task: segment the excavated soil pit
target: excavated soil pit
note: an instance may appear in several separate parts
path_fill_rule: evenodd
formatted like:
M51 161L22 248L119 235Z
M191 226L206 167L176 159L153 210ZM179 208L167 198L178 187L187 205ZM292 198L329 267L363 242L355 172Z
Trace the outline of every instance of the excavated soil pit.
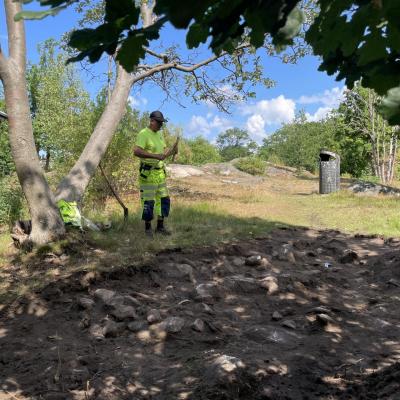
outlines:
M334 231L320 231L304 229L277 229L269 237L192 250L173 250L159 254L149 265L104 273L85 273L50 285L40 292L21 299L3 308L0 323L0 399L120 399L327 399L400 399L400 265L399 240L384 240L378 237L350 236Z

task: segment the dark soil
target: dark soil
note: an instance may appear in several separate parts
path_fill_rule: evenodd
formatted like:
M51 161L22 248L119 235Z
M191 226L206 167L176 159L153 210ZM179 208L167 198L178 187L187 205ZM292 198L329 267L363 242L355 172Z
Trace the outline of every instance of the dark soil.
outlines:
M146 265L102 273L82 273L69 279L53 283L40 292L21 299L3 308L0 323L0 399L193 399L272 399L400 399L400 241L373 237L345 235L335 231L319 231L303 229L278 229L268 237L192 250L176 249L161 253Z

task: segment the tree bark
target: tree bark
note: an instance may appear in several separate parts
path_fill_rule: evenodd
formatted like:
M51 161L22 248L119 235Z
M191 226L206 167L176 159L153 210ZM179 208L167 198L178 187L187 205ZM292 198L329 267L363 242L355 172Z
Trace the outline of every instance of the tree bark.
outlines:
M26 53L24 21L14 22L14 15L21 10L21 4L12 0L5 0L5 5L9 43L9 56L7 60L2 52L0 58L0 76L3 83L9 126L9 135L11 150L15 164L17 175L28 204L32 222L32 231L29 239L35 244L44 244L57 239L66 232L53 194L45 178L36 149L33 133L26 79Z

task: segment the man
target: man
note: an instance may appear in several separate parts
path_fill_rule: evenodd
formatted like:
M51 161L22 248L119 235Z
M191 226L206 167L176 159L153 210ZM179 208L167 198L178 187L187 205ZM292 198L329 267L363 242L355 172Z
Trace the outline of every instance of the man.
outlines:
M141 159L139 180L142 208L142 218L145 223L145 235L151 238L153 237L151 222L155 213L157 216L157 222L156 233L167 235L171 235L164 225L164 219L169 216L170 206L170 199L166 183L166 176L164 160L168 157L177 153L178 140L171 148L166 149L166 144L162 133L160 130L164 122L168 122L160 111L153 111L150 115L150 121L149 126L139 132L134 149L134 154Z

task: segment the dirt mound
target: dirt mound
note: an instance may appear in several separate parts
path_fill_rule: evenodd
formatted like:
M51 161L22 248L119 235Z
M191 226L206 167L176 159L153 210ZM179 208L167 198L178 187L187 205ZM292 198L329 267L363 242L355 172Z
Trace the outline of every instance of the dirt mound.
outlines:
M40 292L20 299L2 310L0 331L0 399L158 399L205 399L396 399L399 393L400 329L398 314L400 303L400 241L368 236L348 236L335 231L319 231L304 229L278 229L268 237L191 250L173 249L159 254L146 264L122 270L110 267L109 273L88 272L76 275L69 280L53 283Z

